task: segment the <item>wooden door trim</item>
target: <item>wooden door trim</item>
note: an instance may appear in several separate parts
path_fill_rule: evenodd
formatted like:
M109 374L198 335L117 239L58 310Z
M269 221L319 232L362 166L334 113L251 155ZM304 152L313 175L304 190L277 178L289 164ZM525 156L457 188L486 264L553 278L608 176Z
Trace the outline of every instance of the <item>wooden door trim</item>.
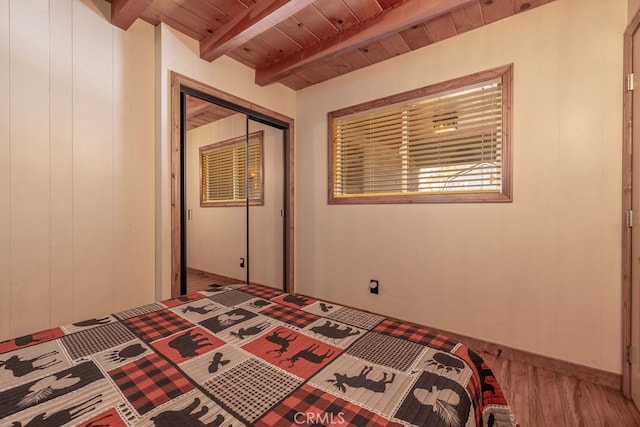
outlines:
M632 148L633 140L632 135L633 129L632 124L632 92L627 87L627 77L633 70L633 38L640 28L640 9L624 31L623 80L623 136L622 159L622 210L621 214L622 230L622 366L622 391L625 397L631 398L631 366L627 359L627 349L631 344L631 306L632 270L631 266L632 256L631 240L632 236L632 229L628 226L626 217L627 213L632 207L632 172Z
M180 141L180 94L182 86L193 89L264 116L286 123L288 128L284 129L285 163L288 167L284 178L285 182L285 237L284 248L286 261L285 282L285 292L295 292L294 270L295 272L294 255L295 230L294 225L294 146L294 119L245 100L175 72L170 72L171 90L170 137L171 141L171 297L180 296L181 262L180 244L181 239L180 214L180 199L181 179L180 160L181 156Z

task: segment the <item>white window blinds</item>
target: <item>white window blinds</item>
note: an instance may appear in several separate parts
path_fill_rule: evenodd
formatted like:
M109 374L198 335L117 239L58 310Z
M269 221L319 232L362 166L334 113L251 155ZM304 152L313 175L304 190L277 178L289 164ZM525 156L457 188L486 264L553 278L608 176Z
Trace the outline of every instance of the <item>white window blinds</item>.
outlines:
M391 202L402 202L397 196L504 193L504 155L505 147L504 128L505 106L503 77L497 77L416 99L412 99L380 108L333 117L332 166L332 195L335 203L341 198L354 199L382 198L391 197Z

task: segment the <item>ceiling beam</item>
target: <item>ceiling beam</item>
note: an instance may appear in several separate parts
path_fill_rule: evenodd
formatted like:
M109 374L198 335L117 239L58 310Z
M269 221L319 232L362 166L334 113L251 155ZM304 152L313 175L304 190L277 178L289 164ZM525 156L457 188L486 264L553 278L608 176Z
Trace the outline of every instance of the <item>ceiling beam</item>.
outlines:
M203 60L212 61L241 46L255 37L311 4L316 0L274 0L258 2L247 9L200 42L200 55Z
M116 26L126 31L133 23L138 18L143 14L146 9L154 0L113 0L111 6L111 23Z
M256 84L263 86L277 81L312 65L335 58L345 53L368 45L376 41L449 12L475 0L408 0L371 18L358 25L336 34L309 47L268 66L256 70L255 79Z

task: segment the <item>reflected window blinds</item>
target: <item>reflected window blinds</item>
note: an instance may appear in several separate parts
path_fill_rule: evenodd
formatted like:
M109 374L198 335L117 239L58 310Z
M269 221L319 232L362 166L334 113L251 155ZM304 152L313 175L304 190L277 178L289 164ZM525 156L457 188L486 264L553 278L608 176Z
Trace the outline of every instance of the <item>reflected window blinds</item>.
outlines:
M245 204L248 195L249 203L253 205L261 205L263 201L263 131L250 134L248 140L244 137L229 140L205 146L200 148L201 172L201 206L240 206Z

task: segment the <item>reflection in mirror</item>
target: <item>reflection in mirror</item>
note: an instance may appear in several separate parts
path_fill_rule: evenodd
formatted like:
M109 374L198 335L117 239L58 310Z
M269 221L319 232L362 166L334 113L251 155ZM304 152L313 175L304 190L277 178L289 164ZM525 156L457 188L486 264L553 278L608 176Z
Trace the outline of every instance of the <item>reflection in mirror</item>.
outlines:
M260 284L284 290L284 219L282 215L285 204L284 197L284 131L249 119L248 127L250 145L253 139L252 135L258 134L263 136L262 152L262 165L257 161L250 162L248 171L249 183L249 188L257 187L262 179L263 203L250 204L249 211L249 279L250 283ZM249 157L257 160L257 156Z
M186 201L183 214L186 218L186 245L187 293L209 289L212 284L224 284L247 283L247 234L246 179L247 165L246 136L247 124L245 115L198 98L186 95L185 185ZM250 192L252 198L256 191Z

